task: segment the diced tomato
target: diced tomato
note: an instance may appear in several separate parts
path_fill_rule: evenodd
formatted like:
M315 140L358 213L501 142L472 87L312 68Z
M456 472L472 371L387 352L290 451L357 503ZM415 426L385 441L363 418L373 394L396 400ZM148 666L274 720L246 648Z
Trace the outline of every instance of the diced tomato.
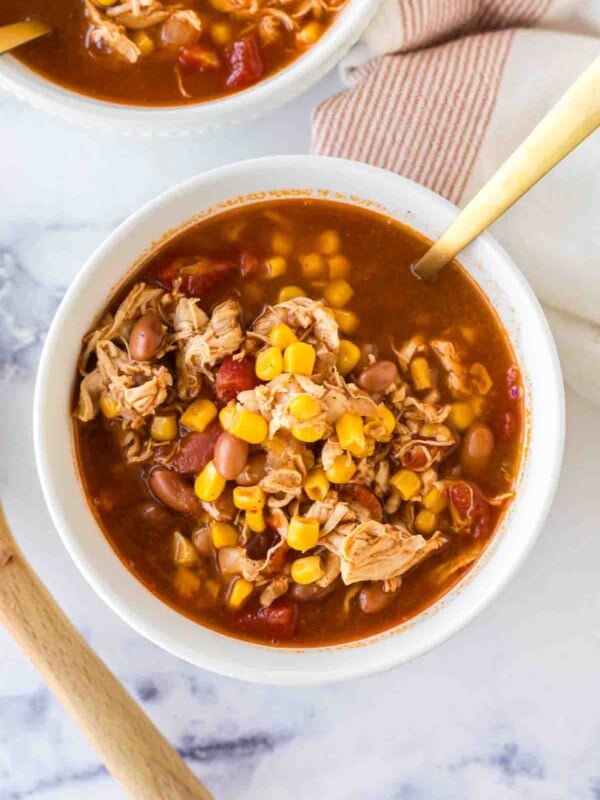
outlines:
M241 629L273 639L289 639L294 635L298 619L298 604L283 600L277 601L267 608L261 608L255 611L249 611L238 616L236 621Z
M177 259L171 262L164 262L153 269L150 274L153 281L169 291L173 288L173 284L176 278L181 278L180 290L185 294L192 297L202 297L221 285L234 275L239 266L233 261L222 259L214 259L202 257L188 262Z
M202 432L191 432L180 440L178 451L170 463L173 469L182 474L189 475L197 475L212 460L216 441L222 431L219 421L215 420Z
M371 519L380 522L383 520L383 508L381 502L372 490L361 484L355 483L351 483L344 486L341 493L343 499L359 504L368 511Z
M255 360L251 355L235 361L232 356L227 356L220 365L215 377L215 393L217 398L221 403L226 404L237 397L240 392L254 388L259 382L255 372Z
M218 69L221 64L218 53L214 49L205 47L194 43L193 45L181 47L178 58L179 62L184 68L201 72L211 69Z
M282 572L287 561L290 549L286 542L283 542L277 550L274 551L270 558L267 571L270 575L275 575ZM275 544L280 534L274 533L275 538L273 544Z
M171 261L169 262L163 262L153 266L150 270L150 279L168 291L172 289L174 280L178 275L178 266L176 261Z
M240 254L240 270L243 278L248 278L256 276L260 269L260 260L255 251L247 249L249 250L243 250Z
M465 481L459 481L449 487L448 494L454 527L457 533L469 534L475 537L488 535L491 529L492 520L490 507L479 488L475 484Z
M181 285L181 291L188 296L201 297L223 284L237 271L237 266L234 261L220 260L215 260L207 258L201 258L191 264L180 267L179 274L182 280Z
M241 88L255 83L263 76L264 66L255 34L249 34L236 41L226 48L225 53L230 65L230 72L226 82L228 87Z

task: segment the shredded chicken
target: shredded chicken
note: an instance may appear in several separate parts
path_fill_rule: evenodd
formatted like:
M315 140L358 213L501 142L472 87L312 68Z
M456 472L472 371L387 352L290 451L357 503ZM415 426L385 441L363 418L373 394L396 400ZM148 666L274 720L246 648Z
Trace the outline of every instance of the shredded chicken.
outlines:
M260 487L269 494L269 505L275 507L285 506L294 498L300 496L305 479L309 469L313 466L314 456L306 446L288 434L280 434L264 443L267 450L266 469L266 474L260 483Z
M418 535L414 535L399 524L385 524L372 521L368 521L358 524L342 525L321 542L339 557L341 562L341 573L344 583L351 584L360 581L388 580L402 575L445 545L446 539L439 531L428 539Z
M141 50L127 35L125 26L111 20L90 0L84 0L86 12L91 24L89 39L97 47L122 58L132 64L136 63L141 55Z

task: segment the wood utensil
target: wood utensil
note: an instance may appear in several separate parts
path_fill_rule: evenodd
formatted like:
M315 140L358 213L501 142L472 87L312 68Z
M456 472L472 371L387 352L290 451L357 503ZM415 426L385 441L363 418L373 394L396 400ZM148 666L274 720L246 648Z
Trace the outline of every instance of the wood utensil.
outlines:
M6 25L0 27L0 54L13 49L25 43L48 33L52 30L48 25L40 20L28 20Z
M29 565L13 538L0 503L0 619L65 707L75 719L110 771L123 785L132 800L214 800L212 795L197 779L140 708L68 620Z
M559 100L521 144L460 213L456 219L440 238L413 267L414 273L427 280L433 280L441 268L451 261L457 254L493 223L559 162L600 126L600 55L591 64Z

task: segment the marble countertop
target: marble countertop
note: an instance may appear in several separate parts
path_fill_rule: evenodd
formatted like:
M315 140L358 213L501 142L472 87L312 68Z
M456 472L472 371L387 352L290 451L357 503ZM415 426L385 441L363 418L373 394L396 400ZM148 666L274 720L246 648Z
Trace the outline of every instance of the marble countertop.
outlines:
M31 426L33 386L40 343L64 290L94 247L127 215L158 192L205 169L241 158L308 151L310 108L340 86L333 73L302 98L265 119L216 133L173 139L144 140L99 134L63 124L0 92L0 316L0 492L10 522L30 561L72 620L220 800L306 800L309 796L334 800L600 800L600 707L597 699L600 668L600 494L599 490L600 409L568 392L568 426L565 463L555 503L537 547L504 593L464 631L426 656L378 677L325 688L286 689L249 685L207 674L159 650L127 627L89 588L65 552L47 514L35 471ZM124 795L8 635L0 629L0 800L120 800Z

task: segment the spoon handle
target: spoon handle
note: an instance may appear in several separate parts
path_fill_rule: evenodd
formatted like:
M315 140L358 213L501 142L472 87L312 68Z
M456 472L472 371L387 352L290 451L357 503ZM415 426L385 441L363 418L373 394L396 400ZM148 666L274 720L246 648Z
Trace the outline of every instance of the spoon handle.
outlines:
M460 213L454 222L416 264L413 270L423 279L432 280L445 265L516 202L548 172L574 149L600 125L600 55L592 63L551 109L541 121Z
M51 28L45 23L40 20L27 20L3 26L0 26L0 54L15 48L33 39L37 38L50 32Z
M122 783L132 800L213 800L212 795L197 779L140 708L71 624L28 564L12 536L0 504L0 619L65 707L75 719L110 771Z

